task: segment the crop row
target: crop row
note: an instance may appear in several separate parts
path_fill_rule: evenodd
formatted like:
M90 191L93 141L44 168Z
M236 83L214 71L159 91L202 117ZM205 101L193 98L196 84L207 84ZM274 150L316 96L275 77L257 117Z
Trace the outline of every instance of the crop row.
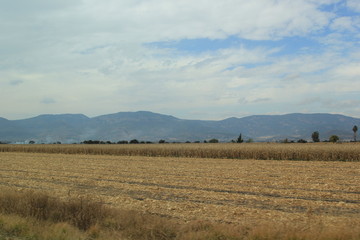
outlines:
M344 143L340 144L326 143L300 144L261 143L242 144L229 143L224 144L148 144L126 145L90 145L84 144L62 145L0 145L0 152L21 152L44 153L78 154L93 155L110 155L127 156L176 157L199 158L217 158L240 159L277 160L293 160L316 161L360 161L360 144L354 143Z

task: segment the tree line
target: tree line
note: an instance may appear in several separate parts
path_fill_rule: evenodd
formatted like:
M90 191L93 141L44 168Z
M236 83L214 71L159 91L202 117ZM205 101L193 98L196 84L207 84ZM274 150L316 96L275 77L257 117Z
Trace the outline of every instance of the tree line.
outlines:
M167 140L161 139L157 142L147 141L140 141L136 139L133 139L129 141L123 140L115 142L98 140L86 140L79 143L84 144L150 144L157 143L161 144L168 143L170 143L165 141ZM230 141L230 142L235 143L242 143L244 142L249 143L254 142L252 138L249 138L245 141L243 138L242 133L240 133L239 137L236 139ZM311 134L311 138L313 142L320 142L320 135L319 131L316 131ZM325 142L332 142L334 143L339 141L341 139L336 135L330 135L329 139L322 141ZM353 141L357 143L357 134L358 128L355 124L352 129L353 133ZM209 140L204 140L203 143L218 143L220 142L217 138L213 138ZM280 142L287 143L292 143L296 142L287 138L283 140ZM298 139L296 143L307 143L307 140L302 139ZM9 142L0 141L0 144L8 144ZM33 144L36 142L32 140L28 142L30 143L28 144ZM60 143L62 142L58 141L53 143L54 144L62 144ZM192 143L200 143L200 141L195 141ZM185 143L191 143L190 141L186 141ZM177 142L171 142L174 143L179 143Z
M312 133L311 137L314 143L315 142L320 142L320 136L318 131L316 131ZM357 125L354 125L352 129L353 133L353 141L356 142L357 140L357 133L358 129ZM331 142L337 142L341 139L336 135L331 135L328 140L326 140L324 141Z

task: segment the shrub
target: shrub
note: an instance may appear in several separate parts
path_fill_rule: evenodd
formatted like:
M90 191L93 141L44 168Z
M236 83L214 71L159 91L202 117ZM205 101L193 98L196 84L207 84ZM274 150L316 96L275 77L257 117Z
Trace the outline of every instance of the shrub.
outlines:
M331 137L330 135L329 141L334 143L338 141L339 141L339 137L336 135L332 135Z

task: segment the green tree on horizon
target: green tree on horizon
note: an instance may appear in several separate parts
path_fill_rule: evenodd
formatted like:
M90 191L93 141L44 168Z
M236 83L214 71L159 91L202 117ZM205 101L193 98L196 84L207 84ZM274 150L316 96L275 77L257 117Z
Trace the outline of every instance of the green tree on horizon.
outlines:
M338 141L339 141L339 137L336 135L332 135L331 137L330 135L329 141L335 143Z
M320 132L317 131L313 132L311 136L314 143L315 142L320 142L319 133Z
M242 143L244 140L242 138L242 134L240 133L239 137L238 137L236 142L238 143Z
M354 140L356 143L357 139L356 140L357 135L358 127L355 125L354 124L352 131L353 129L354 135Z

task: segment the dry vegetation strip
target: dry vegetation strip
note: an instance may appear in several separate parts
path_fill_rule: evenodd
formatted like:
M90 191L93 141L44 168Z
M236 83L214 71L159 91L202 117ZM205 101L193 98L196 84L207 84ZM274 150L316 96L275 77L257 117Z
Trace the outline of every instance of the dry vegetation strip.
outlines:
M328 143L288 144L266 143L245 143L241 144L223 143L218 144L134 144L88 145L84 144L62 145L12 145L4 144L0 145L0 152L21 152L44 153L78 154L95 155L107 155L130 156L151 156L198 158L217 158L240 159L277 160L294 160L317 161L360 161L360 143L342 143L338 144Z
M185 223L180 221L139 212L119 210L107 207L100 203L94 202L90 199L78 198L71 198L64 201L39 192L25 191L20 192L10 191L1 191L0 196L0 239L55 240L86 240L92 239L103 240L115 239L120 240L142 240L146 239L161 240L222 240L226 239L237 240L265 240L298 239L339 240L360 239L360 229L357 230L345 225L336 228L324 229L322 223L313 221L309 222L305 225L301 224L273 225L235 225L214 223L203 221L196 221Z
M355 229L360 229L360 164L355 162L291 161L267 161L199 158L128 156L52 154L1 152L0 157L0 183L1 187L20 190L33 189L61 198L85 196L100 200L112 207L159 215L186 222L198 219L216 222L250 226L271 225L294 228L299 232L323 232L337 230L344 233L354 233Z

